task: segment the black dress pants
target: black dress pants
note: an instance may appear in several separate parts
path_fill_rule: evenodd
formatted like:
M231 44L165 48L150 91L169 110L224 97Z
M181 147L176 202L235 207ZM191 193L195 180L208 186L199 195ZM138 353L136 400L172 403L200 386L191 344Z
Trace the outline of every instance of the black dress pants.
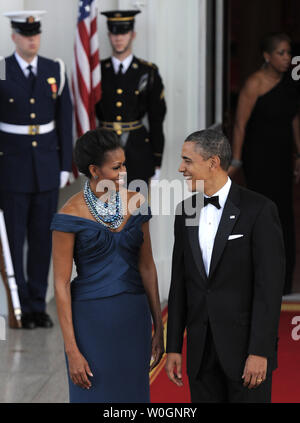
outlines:
M46 308L46 294L48 283L48 274L51 255L52 237L50 226L53 216L57 209L58 193L58 188L52 191L29 193L23 193L7 191L0 191L0 206L3 210L14 270L21 305L22 313L37 312L44 312ZM27 239L28 247L26 260L26 273L24 267L24 249L25 239Z
M268 376L266 380L257 388L249 389L243 386L243 379L238 382L229 379L224 372L219 361L215 347L210 327L208 324L206 341L201 365L196 379L189 378L189 381L192 403L271 403L271 397L272 375Z

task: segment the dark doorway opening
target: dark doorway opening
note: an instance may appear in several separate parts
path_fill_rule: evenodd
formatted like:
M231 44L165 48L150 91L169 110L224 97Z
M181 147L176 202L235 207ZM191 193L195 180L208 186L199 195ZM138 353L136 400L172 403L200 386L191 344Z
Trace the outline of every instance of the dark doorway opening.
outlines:
M272 32L284 32L289 35L293 42L293 56L300 56L300 27L299 23L300 13L300 0L253 0L249 1L233 0L226 0L227 35L229 39L227 46L229 50L227 55L229 63L229 71L224 86L228 88L225 94L229 97L229 101L224 101L224 107L230 107L230 110L224 110L230 120L229 125L229 135L232 128L239 90L251 73L255 72L263 63L260 47L261 41L265 34Z
M300 13L300 0L253 0L249 1L233 0L225 0L225 29L224 33L226 50L224 56L224 69L228 69L224 76L224 103L223 118L224 131L231 141L239 91L247 78L262 66L263 62L261 51L261 42L265 34L272 32L284 32L293 40L292 51L292 56L300 56L300 27L299 23ZM300 184L294 186L294 205L296 240L296 264L293 283L293 292L300 292ZM244 184L243 172L241 170L234 179L237 183Z

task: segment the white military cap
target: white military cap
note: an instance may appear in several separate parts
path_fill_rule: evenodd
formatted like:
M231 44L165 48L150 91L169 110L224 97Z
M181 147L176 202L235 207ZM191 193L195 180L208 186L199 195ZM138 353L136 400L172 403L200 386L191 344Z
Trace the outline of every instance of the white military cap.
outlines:
M11 22L11 25L14 30L22 35L27 36L38 34L41 32L41 16L48 12L39 10L24 10L22 11L17 11L5 12L3 15L9 18Z

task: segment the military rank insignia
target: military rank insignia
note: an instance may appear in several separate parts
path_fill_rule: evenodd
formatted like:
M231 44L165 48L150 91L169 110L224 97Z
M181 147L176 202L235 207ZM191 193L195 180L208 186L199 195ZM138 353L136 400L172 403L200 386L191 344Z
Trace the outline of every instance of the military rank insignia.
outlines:
M52 98L55 99L57 98L57 88L56 79L53 77L51 77L47 79L47 81L50 85L52 93Z

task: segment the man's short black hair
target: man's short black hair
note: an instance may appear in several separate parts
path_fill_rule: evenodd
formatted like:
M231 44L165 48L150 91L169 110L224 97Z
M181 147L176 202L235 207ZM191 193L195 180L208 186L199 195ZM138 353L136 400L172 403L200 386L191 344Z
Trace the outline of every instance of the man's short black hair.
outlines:
M220 165L223 170L227 171L230 165L232 157L231 148L230 144L226 136L221 132L217 130L211 129L204 129L206 130L197 131L191 134L186 138L185 142L194 142L196 150L203 156L204 160L208 160L211 156L218 156L220 159Z

